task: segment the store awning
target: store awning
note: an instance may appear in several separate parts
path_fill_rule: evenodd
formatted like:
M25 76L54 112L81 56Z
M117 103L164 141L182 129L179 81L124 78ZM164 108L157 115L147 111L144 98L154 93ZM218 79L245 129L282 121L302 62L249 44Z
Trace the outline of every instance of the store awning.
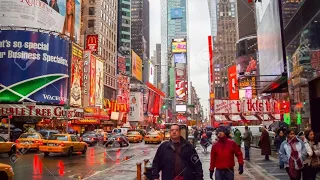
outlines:
M281 74L283 75L277 77L276 79L275 77L275 80L265 86L261 91L261 93L280 93L287 92L288 88L288 78L286 73Z
M249 116L244 116L245 119L249 121L259 120L256 116L252 115L247 115Z
M100 120L92 119L84 119L80 120L76 120L76 124L100 124Z
M224 115L214 115L215 122L216 121L228 121L229 119Z
M233 121L239 121L244 120L239 116L241 115L229 115L229 119Z

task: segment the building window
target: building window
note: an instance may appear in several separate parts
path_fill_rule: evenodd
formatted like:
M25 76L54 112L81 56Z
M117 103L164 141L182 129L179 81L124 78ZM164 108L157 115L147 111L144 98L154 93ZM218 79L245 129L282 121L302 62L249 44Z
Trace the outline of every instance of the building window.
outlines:
M95 15L95 11L94 7L89 7L89 15Z
M95 21L93 20L88 20L88 28L94 28L94 25Z

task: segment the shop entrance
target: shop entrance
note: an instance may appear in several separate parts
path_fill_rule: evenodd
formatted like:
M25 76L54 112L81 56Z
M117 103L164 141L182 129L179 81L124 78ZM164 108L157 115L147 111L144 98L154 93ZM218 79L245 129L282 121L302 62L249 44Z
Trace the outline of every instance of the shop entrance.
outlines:
M312 129L319 135L320 135L320 120L319 122L320 116L320 110L319 112L320 106L320 77L317 78L309 82L309 91L310 105L310 109L311 125Z

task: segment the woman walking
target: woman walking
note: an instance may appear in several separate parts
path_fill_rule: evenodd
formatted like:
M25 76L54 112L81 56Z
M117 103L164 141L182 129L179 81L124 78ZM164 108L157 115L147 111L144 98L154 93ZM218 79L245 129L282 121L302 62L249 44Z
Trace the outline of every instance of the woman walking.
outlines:
M288 130L287 133L287 140L286 140L282 143L279 151L280 167L280 169L285 168L290 178L290 180L300 180L301 178L301 172L303 167L303 163L307 156L307 152L304 144L301 140L297 138L294 130Z
M282 144L282 142L286 140L286 138L284 132L281 130L280 130L277 136L274 141L274 144L276 148L277 154L279 152L281 144Z
M305 133L305 137L307 141L309 146L310 146L313 153L310 156L308 152L308 156L305 162L306 164L304 168L303 169L303 180L315 180L316 178L316 176L320 169L320 158L319 160L320 152L320 144L315 136L315 135L314 131L310 130L307 130Z

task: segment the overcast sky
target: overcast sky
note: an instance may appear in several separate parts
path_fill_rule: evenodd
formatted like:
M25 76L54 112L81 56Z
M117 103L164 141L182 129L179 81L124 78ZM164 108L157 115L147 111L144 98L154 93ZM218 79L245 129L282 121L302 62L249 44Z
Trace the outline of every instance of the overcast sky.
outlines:
M198 95L201 99L201 103L204 108L205 113L208 108L209 104L208 100L209 98L208 71L208 63L209 58L208 49L208 42L207 38L210 33L210 22L209 15L208 4L207 0L188 0L188 4L189 28L189 39L188 44L190 52L190 69L192 85L195 87ZM150 55L153 56L153 52L155 49L157 43L161 43L161 29L160 6L160 0L149 0L150 4Z

